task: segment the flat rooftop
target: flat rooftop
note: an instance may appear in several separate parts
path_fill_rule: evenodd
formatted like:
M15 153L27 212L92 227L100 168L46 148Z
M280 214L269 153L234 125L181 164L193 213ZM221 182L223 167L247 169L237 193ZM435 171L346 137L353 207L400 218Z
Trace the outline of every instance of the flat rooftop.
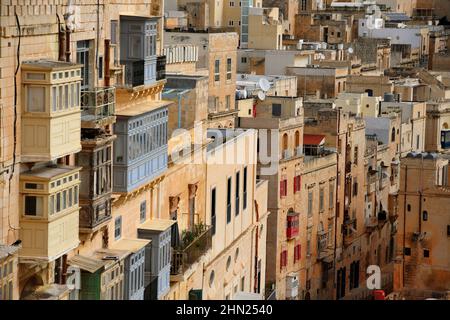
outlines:
M45 70L49 71L58 70L64 70L81 68L82 66L81 64L77 64L69 62L43 59L38 59L40 60L33 60L23 61L22 64L22 68L29 70Z
M75 172L81 170L81 167L69 166L63 165L59 165L56 167L43 167L35 169L31 171L26 171L21 173L21 178L24 177L28 177L39 178L47 180L50 180L54 178L58 178L60 176L64 176L73 172Z
M159 100L157 101L147 101L139 103L140 104L133 105L121 110L117 110L116 113L117 116L128 117L132 117L150 112L155 110L169 105L174 102L170 101L163 100Z

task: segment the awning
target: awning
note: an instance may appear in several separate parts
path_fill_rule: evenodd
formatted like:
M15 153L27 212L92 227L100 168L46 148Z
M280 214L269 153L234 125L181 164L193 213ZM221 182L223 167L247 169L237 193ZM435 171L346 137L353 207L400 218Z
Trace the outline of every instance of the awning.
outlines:
M123 238L111 245L111 248L114 249L130 251L130 252L135 253L142 249L143 248L150 243L151 243L151 240L141 239L140 239Z
M303 144L306 145L320 145L325 143L325 135L318 135L304 134L303 140Z

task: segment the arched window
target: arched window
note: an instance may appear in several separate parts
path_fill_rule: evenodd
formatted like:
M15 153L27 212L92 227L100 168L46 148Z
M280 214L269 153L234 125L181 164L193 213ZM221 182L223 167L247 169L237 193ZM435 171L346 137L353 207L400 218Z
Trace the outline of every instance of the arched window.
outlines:
M391 142L395 142L396 131L395 128L392 128L391 135Z
M295 133L295 146L298 147L300 146L300 132L297 130Z
M283 136L283 150L287 150L288 148L288 136L286 132Z

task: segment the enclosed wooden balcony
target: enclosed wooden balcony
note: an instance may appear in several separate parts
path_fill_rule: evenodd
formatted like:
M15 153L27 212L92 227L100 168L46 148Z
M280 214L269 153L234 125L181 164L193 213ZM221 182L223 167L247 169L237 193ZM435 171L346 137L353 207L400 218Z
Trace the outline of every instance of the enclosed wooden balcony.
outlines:
M31 171L23 172L20 176L20 237L22 244L20 255L21 260L31 259L36 260L52 261L65 254L79 245L78 235L79 217L79 172L81 167L61 166L37 168Z
M80 102L81 66L71 63L58 61L38 60L36 61L27 61L22 63L22 108L21 112L22 148L21 158L22 162L32 162L49 161L81 151L80 136Z

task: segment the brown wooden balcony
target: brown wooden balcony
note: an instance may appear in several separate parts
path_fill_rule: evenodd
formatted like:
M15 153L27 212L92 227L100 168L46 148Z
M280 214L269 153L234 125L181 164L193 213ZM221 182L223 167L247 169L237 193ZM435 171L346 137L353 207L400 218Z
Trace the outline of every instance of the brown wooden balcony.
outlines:
M191 266L195 263L211 248L212 244L212 230L211 226L203 226L200 232L196 236L194 232L190 233L186 233L183 239L183 244L178 248L172 248L172 254L171 275L180 275L187 271ZM196 237L190 241L189 237L192 236Z

